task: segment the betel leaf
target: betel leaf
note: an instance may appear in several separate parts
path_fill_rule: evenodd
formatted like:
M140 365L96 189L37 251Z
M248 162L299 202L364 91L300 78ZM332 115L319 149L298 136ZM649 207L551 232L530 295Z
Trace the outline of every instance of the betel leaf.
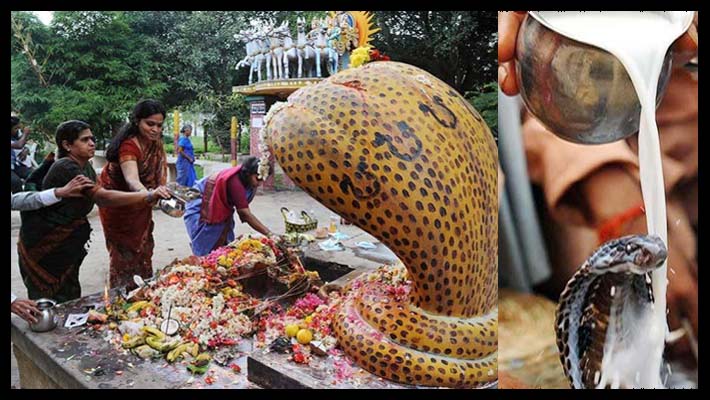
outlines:
M189 371L194 374L203 374L207 371L209 367L209 363L205 365L200 367L190 364L187 367L188 371Z

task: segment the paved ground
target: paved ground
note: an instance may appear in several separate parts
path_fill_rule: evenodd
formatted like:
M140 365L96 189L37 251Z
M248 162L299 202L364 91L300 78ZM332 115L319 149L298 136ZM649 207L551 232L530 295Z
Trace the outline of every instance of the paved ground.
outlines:
M303 191L279 191L257 194L251 205L252 212L267 226L275 232L284 233L284 222L279 210L283 205L296 210L313 210L319 221L319 226L324 226L327 222L331 212ZM155 230L154 235L156 244L153 261L154 268L159 268L168 264L176 258L183 258L190 255L189 240L182 219L172 218L159 211L154 211ZM93 230L91 236L89 252L82 265L80 275L83 296L102 291L108 276L109 260L105 245L103 231L96 206L88 217ZM27 293L19 272L16 246L20 225L20 213L13 210L11 218L11 289L19 297L26 297ZM15 356L11 353L11 386L19 388L19 378ZM237 224L236 234L254 232L247 224ZM353 226L349 226L344 231L352 236L360 230Z

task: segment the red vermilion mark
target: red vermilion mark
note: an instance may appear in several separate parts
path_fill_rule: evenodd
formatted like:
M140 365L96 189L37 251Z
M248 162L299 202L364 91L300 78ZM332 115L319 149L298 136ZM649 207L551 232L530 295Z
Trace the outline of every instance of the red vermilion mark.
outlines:
M338 84L356 90L359 94L361 98L363 104L364 106L366 102L365 100L365 96L363 92L366 92L366 89L362 86L362 82L358 80L350 80L352 81L340 82L335 82L335 84Z

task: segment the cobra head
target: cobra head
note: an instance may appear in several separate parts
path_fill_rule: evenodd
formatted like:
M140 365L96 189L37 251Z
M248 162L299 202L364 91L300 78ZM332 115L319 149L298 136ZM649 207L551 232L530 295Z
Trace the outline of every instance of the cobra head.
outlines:
M645 274L651 272L662 265L667 257L667 249L665 243L657 235L630 235L609 241L600 247L589 260L592 273L604 273L608 272L623 273Z

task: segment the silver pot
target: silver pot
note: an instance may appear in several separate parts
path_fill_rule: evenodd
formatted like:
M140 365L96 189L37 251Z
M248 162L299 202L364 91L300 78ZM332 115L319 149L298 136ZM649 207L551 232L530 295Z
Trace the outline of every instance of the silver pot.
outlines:
M184 215L185 209L185 203L174 197L169 199L163 199L159 200L158 205L159 209L169 216L176 218L180 218Z
M519 30L516 47L516 74L521 96L528 110L547 128L558 136L569 141L584 144L594 144L607 143L623 139L638 132L641 107L631 80L621 62L611 54L598 48L565 37L545 26L528 13ZM658 84L657 105L659 105L670 77L672 56L670 49L666 54Z
M175 183L171 183L167 185L168 190L172 197L168 199L162 199L158 201L158 208L166 214L172 217L180 218L184 215L186 206L187 203L200 197L201 193L195 189L181 186Z
M44 332L52 330L57 326L57 318L54 307L56 306L56 301L44 298L36 300L37 306L41 314L37 316L38 322L30 325L30 330L37 332Z

